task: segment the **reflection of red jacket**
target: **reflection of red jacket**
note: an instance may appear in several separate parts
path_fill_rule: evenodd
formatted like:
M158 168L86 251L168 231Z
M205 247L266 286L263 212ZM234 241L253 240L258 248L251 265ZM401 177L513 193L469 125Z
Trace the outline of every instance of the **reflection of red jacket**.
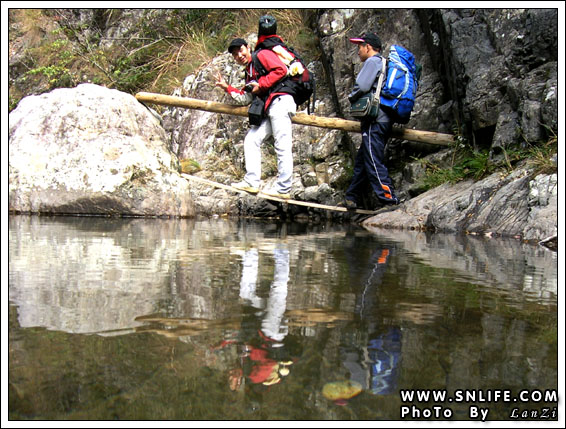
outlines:
M274 368L277 364L275 360L268 358L268 351L264 349L252 348L249 355L250 360L254 361L254 365L250 373L249 378L252 383L257 384L266 381L273 372Z

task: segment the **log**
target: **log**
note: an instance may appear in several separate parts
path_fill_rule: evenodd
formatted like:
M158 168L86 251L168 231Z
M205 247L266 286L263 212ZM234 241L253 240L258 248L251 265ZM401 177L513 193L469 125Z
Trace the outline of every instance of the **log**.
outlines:
M248 113L248 107L232 105L218 102L202 100L184 97L171 96L154 93L140 92L135 96L138 101L162 105L180 107L218 113L222 113L247 117ZM292 117L292 122L298 124L354 132L361 132L360 122L338 118L324 117L299 113ZM454 142L454 136L449 134L445 134L428 131L417 130L394 127L392 133L392 137L401 139L445 146L451 146Z

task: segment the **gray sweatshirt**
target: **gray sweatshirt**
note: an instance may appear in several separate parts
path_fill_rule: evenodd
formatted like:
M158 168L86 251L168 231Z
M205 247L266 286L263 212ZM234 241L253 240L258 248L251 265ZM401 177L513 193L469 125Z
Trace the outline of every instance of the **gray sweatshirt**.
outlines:
M371 90L375 90L380 73L382 69L382 59L381 55L377 54L372 57L368 58L363 64L362 68L358 74L352 91L348 97L351 104L360 98L360 97ZM391 120L381 107L376 122L387 122Z

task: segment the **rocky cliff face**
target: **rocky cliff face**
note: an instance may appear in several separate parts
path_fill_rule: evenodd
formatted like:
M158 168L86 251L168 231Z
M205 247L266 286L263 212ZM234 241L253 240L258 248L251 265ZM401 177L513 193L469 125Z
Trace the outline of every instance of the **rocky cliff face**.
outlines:
M479 147L505 147L525 141L535 142L548 137L549 130L557 131L557 30L557 11L552 9L443 10L439 9L389 10L336 10L325 12L320 16L317 29L320 34L324 63L332 81L338 112L348 112L347 96L359 65L348 38L370 30L377 31L383 42L385 51L393 44L400 44L410 48L423 66L423 75L413 116L408 126L418 129L462 134Z
M279 215L275 207L254 198L231 195L224 191L186 184L176 170L177 161L188 159L201 168L198 174L225 184L241 177L244 171L243 141L248 125L243 118L177 108L164 109L161 126L146 108L100 90L97 98L84 98L85 86L80 86L65 95L73 100L69 105L56 94L23 100L10 115L10 209L16 211L39 211L184 216L193 214L192 201L198 214ZM504 149L525 141L536 142L557 131L557 10L548 9L522 10L515 9L479 10L457 9L383 10L320 10L314 25L320 44L320 59L305 58L317 77L316 115L348 117L348 95L361 65L349 37L376 30L386 47L398 43L410 48L424 68L416 104L409 128L461 134L475 147L490 149L494 158ZM391 140L388 150L390 164L397 167L393 175L402 196L408 198L404 212L417 211L418 221L391 220L393 215L371 220L373 225L422 227L460 231L484 232L541 239L556 233L556 193L555 178L545 176L533 181L528 167L509 177L493 176L480 183L450 186L418 196L428 204L426 210L409 198L418 195L419 165L407 163L413 156L444 160L448 153L432 145ZM353 155L361 140L358 134L294 125L294 164L293 197L328 204L339 203L350 176ZM242 83L242 71L225 52L188 77L174 94L229 103L229 97L214 86L214 74L219 70L234 87ZM520 213L501 224L503 205L493 207L490 217L475 216L476 224L468 220L475 200L489 205L490 198L474 197L484 187L489 195L513 183ZM122 157L108 159L108 151L120 153L140 150L139 140L152 149L141 158L158 160L149 180L133 180L135 168L145 171L141 164L114 166ZM276 175L275 153L268 140L263 149L264 182L269 186ZM86 193L114 202L109 205L83 204ZM118 115L130 118L128 127L113 122ZM38 147L58 147L49 153L28 149L42 142ZM547 200L528 199L532 192L549 194ZM314 214L290 210L286 215L297 218ZM71 159L90 158L91 163L68 163ZM107 31L128 32L123 26L113 25ZM107 192L90 185L106 181ZM253 46L257 35L244 35ZM98 155L106 162L91 165ZM152 188L155 177L160 177L161 184ZM54 205L52 195L57 195L61 202ZM279 28L281 36L292 29ZM137 15L129 12L128 19L135 20ZM455 200L468 202L467 209ZM105 120L112 124L109 132ZM332 216L325 212L315 216Z

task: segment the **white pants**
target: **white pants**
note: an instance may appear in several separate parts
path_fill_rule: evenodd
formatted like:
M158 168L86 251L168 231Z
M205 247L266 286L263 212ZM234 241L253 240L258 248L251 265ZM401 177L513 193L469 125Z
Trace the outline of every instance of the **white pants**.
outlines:
M264 119L259 126L252 126L245 138L244 143L244 149L246 173L244 180L252 186L259 187L261 178L261 145L269 136L273 135L275 142L275 149L277 157L278 175L275 190L281 193L287 193L291 190L293 166L292 143L292 125L291 118L296 112L296 106L292 95L283 95L277 97L271 104L268 110L268 117Z

